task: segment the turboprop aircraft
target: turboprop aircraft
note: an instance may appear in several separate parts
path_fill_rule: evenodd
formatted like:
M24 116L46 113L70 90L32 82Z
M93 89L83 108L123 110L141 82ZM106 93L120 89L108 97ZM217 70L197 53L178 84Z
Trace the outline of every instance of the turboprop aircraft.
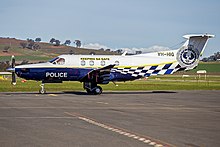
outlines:
M16 75L27 80L31 80L42 81L41 88L39 91L42 95L46 92L44 84L49 83L61 83L64 81L79 81L83 83L83 87L87 92L89 94L102 94L102 89L98 84L107 84L112 81L112 82L121 81L126 81L133 80L154 75L159 75L172 74L178 71L194 69L198 65L199 59L203 52L207 43L208 39L214 37L214 35L206 34L196 34L194 35L185 35L186 41L180 48L176 50L162 51L156 52L129 56L125 53L119 56L120 55L61 55L45 63L23 65L15 66L15 59L13 55L12 60L12 66L7 70L12 72L12 84L15 85L16 83Z

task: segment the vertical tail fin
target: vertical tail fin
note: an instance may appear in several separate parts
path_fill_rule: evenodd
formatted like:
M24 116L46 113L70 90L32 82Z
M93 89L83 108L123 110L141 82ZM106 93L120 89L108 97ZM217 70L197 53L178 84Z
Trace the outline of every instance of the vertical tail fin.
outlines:
M192 69L198 65L199 58L202 54L204 50L209 38L213 38L214 36L215 35L205 34L201 34L197 35L188 35L182 36L187 39L187 40L182 47L178 50L176 58L179 63L181 67L185 67L187 69Z

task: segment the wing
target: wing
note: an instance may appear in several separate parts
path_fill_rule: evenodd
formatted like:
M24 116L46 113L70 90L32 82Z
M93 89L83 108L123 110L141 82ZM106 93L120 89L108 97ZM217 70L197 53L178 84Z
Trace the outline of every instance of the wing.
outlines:
M102 68L91 70L93 71L88 72L86 76L85 76L79 81L84 82L94 82L98 84L108 84L110 80L110 73L111 69L115 66L115 64L113 65L109 65Z

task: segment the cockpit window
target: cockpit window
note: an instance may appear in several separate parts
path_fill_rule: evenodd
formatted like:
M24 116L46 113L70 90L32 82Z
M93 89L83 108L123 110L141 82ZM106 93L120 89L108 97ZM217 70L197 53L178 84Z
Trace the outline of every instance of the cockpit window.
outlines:
M57 57L49 61L51 63L57 65L55 64L59 65L63 65L65 62L65 60L66 59Z
M63 65L65 63L65 59L63 58L60 58L57 60L56 61L58 65Z
M60 57L55 57L57 58L54 58L48 61L51 63L52 63Z

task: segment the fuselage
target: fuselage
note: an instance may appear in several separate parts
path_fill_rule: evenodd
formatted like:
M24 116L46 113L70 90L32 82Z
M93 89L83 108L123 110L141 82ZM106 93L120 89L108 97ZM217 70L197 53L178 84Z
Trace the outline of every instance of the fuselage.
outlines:
M83 83L83 88L90 94L102 94L102 88L97 84L107 84L111 81L125 81L138 79L144 77L148 77L154 75L159 75L172 74L175 72L182 70L189 70L194 68L198 65L199 59L203 52L209 38L213 38L215 35L205 34L198 34L196 35L185 35L186 41L179 49L175 50L164 51L144 54L128 56L124 54L120 56L108 55L61 55L45 63L22 65L15 67L15 59L12 55L12 66L7 70L12 72L12 84L15 85L16 83L16 78L15 74L20 77L25 79L30 80L42 81L41 88L39 91L43 95L45 92L44 83L59 83L63 81L79 81Z
M124 81L136 79L142 77L150 76L152 74L160 74L159 72L163 69L165 65L166 65L171 67L173 63L172 71L167 72L167 74L171 74L174 70L174 66L176 66L176 50L168 51L151 53L145 54L128 56L108 55L61 55L45 63L33 64L24 65L16 66L15 73L20 77L29 80L35 80L40 81L44 80L51 81L49 80L60 81L79 81L87 74L91 71L95 69L102 68L108 65L115 65L113 69L111 69L110 76L110 81ZM164 70L161 74L165 74Z

